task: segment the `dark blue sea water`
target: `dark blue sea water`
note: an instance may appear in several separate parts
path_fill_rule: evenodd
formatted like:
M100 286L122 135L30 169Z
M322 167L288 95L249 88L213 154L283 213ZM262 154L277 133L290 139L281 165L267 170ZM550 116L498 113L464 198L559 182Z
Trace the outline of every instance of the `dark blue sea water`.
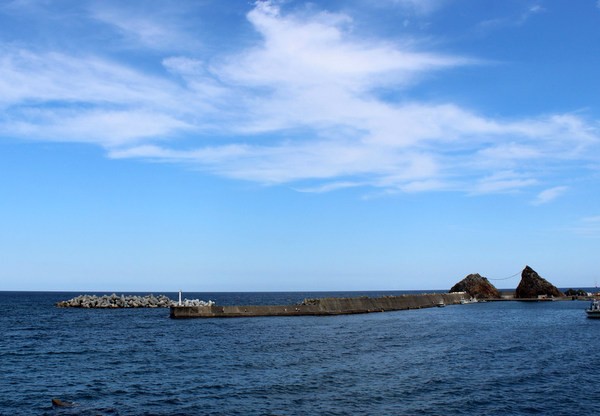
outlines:
M73 297L78 293L0 292L0 415L332 415L363 414L376 415L484 415L511 414L593 415L598 413L600 390L598 383L600 321L585 318L586 303L577 301L528 303L512 302L483 303L417 310L331 317L290 317L170 320L166 309L130 309L104 310L56 309L53 303ZM186 294L191 298L211 299L223 304L295 303L306 297L320 297L323 293L248 293L244 294ZM54 397L77 403L73 408L53 409L50 401Z

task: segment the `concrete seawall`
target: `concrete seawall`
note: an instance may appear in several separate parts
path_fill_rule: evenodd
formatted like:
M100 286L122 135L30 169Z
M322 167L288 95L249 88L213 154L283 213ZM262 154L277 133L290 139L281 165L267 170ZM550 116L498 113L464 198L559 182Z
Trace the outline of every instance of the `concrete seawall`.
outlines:
M326 298L309 300L297 305L278 306L261 306L257 305L239 306L170 306L170 318L215 318L238 317L279 316L333 315L365 313L417 309L437 306L441 304L446 305L458 304L463 300L469 300L469 295L464 293L427 294L392 296L388 296L376 298L365 297L349 298Z

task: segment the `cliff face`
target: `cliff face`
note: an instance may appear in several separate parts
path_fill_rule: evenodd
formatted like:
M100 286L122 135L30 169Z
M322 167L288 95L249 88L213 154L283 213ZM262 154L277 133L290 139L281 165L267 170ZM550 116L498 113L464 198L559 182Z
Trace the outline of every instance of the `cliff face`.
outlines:
M472 297L479 299L489 299L500 298L501 295L497 288L490 283L488 279L478 274L470 274L451 288L449 292L467 292Z
M541 295L559 297L564 296L556 287L542 277L527 265L522 272L521 276L521 280L516 290L515 295L516 298L536 298Z

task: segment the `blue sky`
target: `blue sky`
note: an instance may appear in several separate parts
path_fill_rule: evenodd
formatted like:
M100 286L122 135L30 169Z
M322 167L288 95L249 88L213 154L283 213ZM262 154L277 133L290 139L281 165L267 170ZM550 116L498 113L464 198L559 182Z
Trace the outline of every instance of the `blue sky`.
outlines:
M600 249L600 119L598 74L600 70L600 2L443 0L321 1L59 1L3 0L0 9L0 290L204 291L446 289L471 272L494 279L512 275L528 264L557 286L593 286L600 276L597 260ZM518 279L497 282L499 287L516 287Z

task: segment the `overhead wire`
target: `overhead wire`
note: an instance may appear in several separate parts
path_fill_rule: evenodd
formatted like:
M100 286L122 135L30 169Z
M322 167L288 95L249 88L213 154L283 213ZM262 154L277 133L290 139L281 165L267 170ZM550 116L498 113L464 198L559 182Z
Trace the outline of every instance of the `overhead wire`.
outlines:
M489 280L499 281L503 280L507 280L515 277L521 273L520 271L510 276L501 278L486 278Z

